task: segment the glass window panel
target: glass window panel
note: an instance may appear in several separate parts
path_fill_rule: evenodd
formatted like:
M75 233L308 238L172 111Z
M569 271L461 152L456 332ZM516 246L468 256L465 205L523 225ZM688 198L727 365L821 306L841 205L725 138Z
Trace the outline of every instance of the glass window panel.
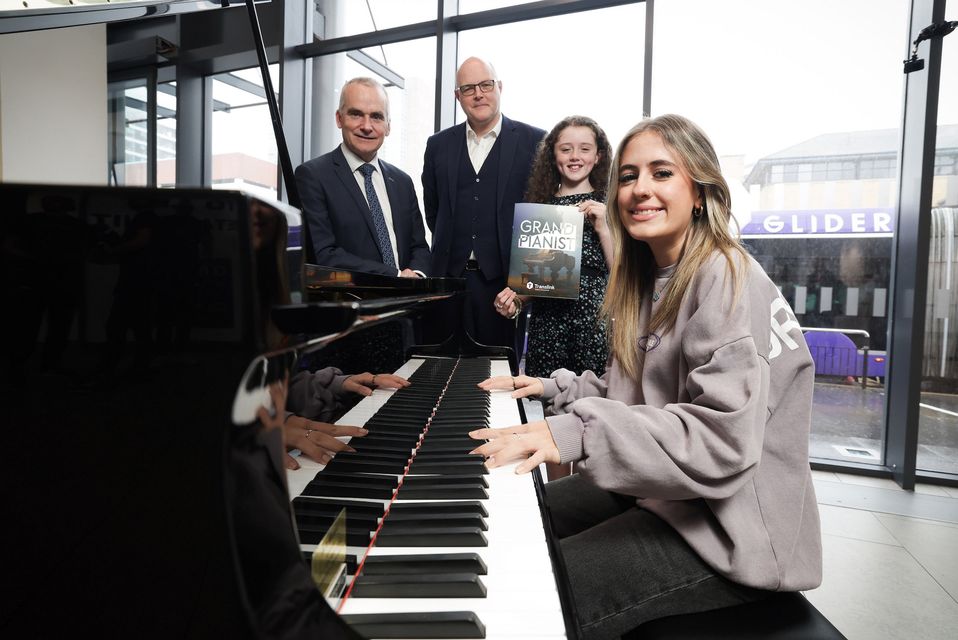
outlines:
M317 3L319 12L324 16L321 24L314 23L314 29L320 37L325 33L325 39L353 35L423 22L436 19L438 6L436 0L371 0L363 1L321 0Z
M475 56L491 61L503 83L501 107L505 116L548 130L564 117L577 114L593 118L605 131L614 146L629 128L642 119L644 51L645 7L643 2L631 5L466 31L459 35L458 61ZM602 55L598 57L586 49L601 47ZM461 108L457 107L457 123L465 120ZM610 65L604 60L617 61Z
M145 78L112 83L109 88L111 146L110 151L110 183L119 186L145 186L151 183L148 166L149 129L148 124L148 84ZM157 169L156 184L160 186L172 186L175 181L176 109L175 87L171 82L158 85L156 98L157 104L157 147L156 151Z
M273 199L277 198L277 147L260 71L259 67L213 76L212 89L213 106L212 129L212 188L241 189L260 196ZM271 80L274 84L274 90L278 90L278 65L270 65Z
M175 82L158 84L157 101L157 186L164 187L175 187L176 179L176 138L177 126L176 113L177 109L176 86Z
M533 2L538 0L459 0L459 14L473 13L487 10L496 9L517 5L525 4Z
M435 63L435 37L382 46L382 53L389 62L388 69L402 79L402 87L379 75L345 54L337 54L314 59L314 90L312 122L313 130L312 155L317 156L328 152L342 143L342 136L334 121L342 86L347 79L361 76L372 77L385 85L389 97L390 119L390 132L378 153L382 159L397 166L409 174L421 198L421 170L426 140L434 131Z
M958 178L953 160L958 152L958 44L947 39L943 40L936 139L936 168L933 182L927 294L917 457L917 469L958 475ZM958 20L958 2L951 0L946 5L946 20Z
M887 325L885 303L889 280L895 198L894 170L868 182L833 180L846 175L843 161L850 155L861 157L863 178L883 152L895 156L900 134L901 52L906 36L907 0L783 0L772 2L757 0L676 0L656 3L652 115L673 112L689 116L708 132L723 162L733 195L733 208L749 247L794 308L801 327L841 330L837 335L823 332L808 337L818 369L810 451L813 457L880 464L883 450L884 372ZM784 164L784 185L765 179L766 167ZM869 29L860 29L861 15L869 15ZM850 449L877 452L867 457L856 456ZM704 74L702 52L708 52L708 72ZM848 178L854 176L854 163L848 162ZM829 163L838 163L833 175Z

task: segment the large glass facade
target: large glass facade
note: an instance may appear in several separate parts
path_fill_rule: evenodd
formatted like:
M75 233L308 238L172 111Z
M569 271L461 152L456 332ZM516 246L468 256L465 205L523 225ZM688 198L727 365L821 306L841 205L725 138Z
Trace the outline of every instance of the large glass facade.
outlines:
M941 83L939 93L935 160L931 204L931 224L922 380L922 392L920 402L917 464L918 470L952 474L958 474L958 79L958 42L945 38L942 48ZM951 0L946 6L946 20L958 20L958 2Z
M418 189L424 144L438 121L463 121L463 113L450 101L456 66L471 55L492 61L503 84L502 109L507 116L547 129L569 114L595 117L614 144L645 114L682 113L700 124L712 137L733 192L733 208L745 241L791 304L811 347L817 370L811 454L818 463L891 474L896 433L905 433L906 425L884 423L902 380L886 388L891 333L906 330L891 326L892 253L895 249L903 87L902 64L912 0L659 0L650 15L646 2L505 2L501 0L465 0L443 4L460 12L426 38L422 23L437 19L436 0L351 2L320 0L313 15L317 41L302 48L291 42L286 50L304 53L312 64L312 96L301 131L308 138L303 160L328 152L342 141L334 117L343 81L361 75L380 79L390 95L392 126L380 156L409 173ZM934 172L918 454L918 472L958 473L958 364L958 299L954 295L958 199L958 87L958 39L944 38ZM213 77L213 186L239 186L276 193L276 151L264 95L241 85L245 71ZM139 167L148 94L142 84L111 84L114 130L112 173L117 184L147 184L146 167ZM162 129L165 110L175 113L175 84L157 92L157 127ZM174 184L174 163L156 149L157 184ZM264 172L223 159L253 157ZM172 118L168 148L173 151L176 121ZM945 19L957 19L951 0ZM210 66L221 72L232 60ZM256 85L257 70L245 79Z
M504 115L548 130L568 115L583 115L593 118L603 128L614 145L631 126L642 119L645 17L645 4L629 5L489 27L462 32L459 37L459 62L473 55L492 62L503 85L501 106ZM465 120L461 110L457 108L457 123Z
M314 79L313 116L312 157L331 151L343 141L335 122L342 84L354 77L371 77L383 84L389 97L390 119L390 132L378 153L382 159L397 166L411 176L417 189L421 189L420 177L426 140L433 132L435 92L435 38L425 38L359 51L360 55L336 54L314 59Z
M652 99L653 115L677 111L697 121L713 139L733 194L733 208L747 245L788 300L805 332L816 366L815 411L809 452L816 458L879 464L883 461L884 372L886 360L888 287L890 276L901 99L901 43L906 40L907 0L791 1L730 0L718 3L701 0L676 0L656 4ZM865 14L870 16L869 30L856 28ZM808 33L817 34L811 47Z
M213 104L212 133L212 180L214 188L241 189L260 196L275 199L277 192L277 147L260 69L256 67L213 76L212 89ZM274 91L279 89L279 68L274 63L269 69Z
M400 2L393 0L367 0L363 2L342 2L338 0L317 0L316 5L321 17L318 23L314 25L314 32L327 39L348 36L436 19L437 4L436 0L404 0Z
M158 83L155 92L146 76L127 80L114 82L109 85L109 127L111 139L109 155L109 184L117 186L173 186L175 182L176 132L176 94L175 83ZM150 139L151 126L156 132L156 171L151 171L149 163ZM156 100L156 116L151 124L148 107L151 97Z

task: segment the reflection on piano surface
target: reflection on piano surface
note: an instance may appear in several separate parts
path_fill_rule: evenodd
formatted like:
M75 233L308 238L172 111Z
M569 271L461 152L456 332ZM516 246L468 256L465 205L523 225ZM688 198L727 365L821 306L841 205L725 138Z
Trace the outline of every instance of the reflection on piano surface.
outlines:
M295 210L230 191L40 186L0 184L3 300L15 313L2 314L3 424L7 425L4 464L13 542L5 548L0 633L7 637L79 634L143 637L356 637L356 630L374 637L393 637L402 627L387 617L387 631L371 615L414 610L431 619L446 611L441 638L461 634L563 637L563 624L533 481L502 470L487 474L480 461L463 454L473 446L464 435L486 413L492 426L519 423L518 405L504 396L477 393L475 381L511 369L504 358L475 358L477 345L439 345L401 367L415 382L401 393L377 390L338 422L369 425L370 435L353 443L358 453L338 456L321 475L305 458L287 493L280 428L283 383L311 357L319 367L328 345L458 291L462 283L435 281L411 292L404 278L390 295L383 281L369 285L377 294L355 295L367 276L351 276L351 301L293 302L289 285L301 267L301 255L286 248L287 227L300 223ZM325 528L333 501L348 504L348 542L364 568L338 617L315 589L302 556ZM407 400L439 407L383 525L378 526L397 481L425 423L423 416L404 418ZM516 593L536 593L545 617L516 615ZM437 589L463 598L426 601ZM546 568L542 579L529 580L531 567ZM373 530L378 544L364 552ZM386 409L370 417L392 395Z
M128 189L1 184L0 274L5 311L0 317L0 372L3 376L4 490L9 543L4 547L0 635L7 637L58 637L91 633L101 637L260 637L267 631L312 630L330 637L349 637L350 632L317 595L303 569L283 483L279 431L265 431L256 423L234 426L229 419L238 383L252 359L283 339L267 313L273 305L287 302L286 220L298 225L298 212L229 191Z

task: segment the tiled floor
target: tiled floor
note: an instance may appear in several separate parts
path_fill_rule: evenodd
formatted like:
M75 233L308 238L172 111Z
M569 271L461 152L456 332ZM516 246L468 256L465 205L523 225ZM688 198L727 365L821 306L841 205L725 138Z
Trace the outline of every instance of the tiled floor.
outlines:
M893 481L825 472L813 472L822 522L824 555L824 579L820 588L805 593L809 599L849 640L958 638L958 489L919 485L914 493L902 491Z

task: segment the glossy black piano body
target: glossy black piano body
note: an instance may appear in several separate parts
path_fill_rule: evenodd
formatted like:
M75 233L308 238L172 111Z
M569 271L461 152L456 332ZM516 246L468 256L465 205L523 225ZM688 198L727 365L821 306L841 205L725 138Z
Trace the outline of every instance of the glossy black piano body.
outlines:
M0 605L0 635L11 638L75 636L157 638L261 637L268 630L349 638L351 633L312 588L292 529L281 460L281 434L250 421L233 424L234 398L252 360L286 340L268 313L273 306L290 302L286 270L300 258L286 254L287 220L298 223L297 211L231 191L78 187L1 184L0 189L0 273L4 311L0 316L2 393L4 518L6 525ZM329 334L355 324L358 308L320 314L326 324L312 329ZM278 353L256 381L261 385L283 377L296 355Z

